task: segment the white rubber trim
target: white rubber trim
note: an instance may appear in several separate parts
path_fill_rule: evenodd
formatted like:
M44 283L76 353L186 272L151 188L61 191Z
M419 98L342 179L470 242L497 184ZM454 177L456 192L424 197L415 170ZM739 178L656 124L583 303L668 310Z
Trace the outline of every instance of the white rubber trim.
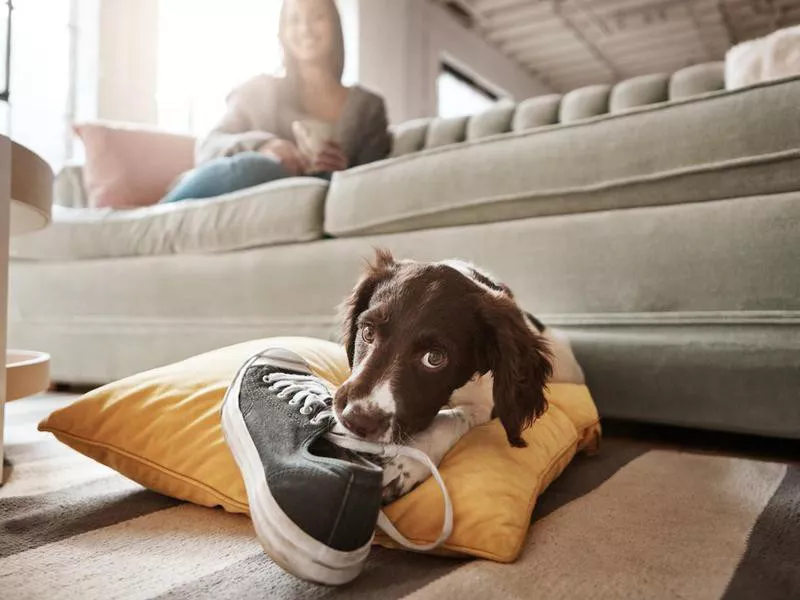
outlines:
M248 362L248 366L267 365L280 369L286 369L310 375L313 374L307 363L298 355L292 351L282 348L270 348L255 356Z
M270 492L260 457L247 429L239 407L239 396L242 378L247 369L255 364L274 364L278 366L286 360L294 365L288 367L294 370L309 370L300 357L289 351L280 349L271 349L250 359L240 370L226 393L223 403L221 418L224 435L244 479L253 524L262 547L273 560L287 571L301 578L330 585L339 585L347 583L359 575L371 548L372 540L360 548L351 552L335 550L318 541L297 526L282 510ZM274 354L275 363L270 357Z

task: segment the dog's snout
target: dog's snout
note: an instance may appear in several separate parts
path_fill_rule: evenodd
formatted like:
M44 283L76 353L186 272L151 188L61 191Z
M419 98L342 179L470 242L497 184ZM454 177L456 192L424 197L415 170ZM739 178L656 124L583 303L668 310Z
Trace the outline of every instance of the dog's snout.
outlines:
M349 387L348 383L345 383L335 392L334 397L334 405L341 413L348 404L349 402Z
M367 439L374 439L378 438L386 432L390 424L390 415L379 409L373 409L363 406L363 403L356 402L348 404L341 413L342 422L346 428L360 437Z

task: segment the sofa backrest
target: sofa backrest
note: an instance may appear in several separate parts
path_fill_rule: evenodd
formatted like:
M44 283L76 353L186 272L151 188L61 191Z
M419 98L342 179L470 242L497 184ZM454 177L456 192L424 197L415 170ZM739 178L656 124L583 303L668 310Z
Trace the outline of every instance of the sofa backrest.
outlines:
M592 85L561 94L546 95L529 98L519 103L501 102L488 111L473 116L447 119L427 118L405 122L393 128L394 143L391 156L396 157L430 149L505 133L569 123L610 113L615 113L647 105L683 99L725 89L723 61L689 66L670 75L656 74L636 77L611 85ZM81 165L67 165L57 176L54 203L69 207L82 208L88 205Z
M54 182L53 204L70 208L88 208L88 195L86 191L83 179L83 165L77 162L65 164L56 175Z
M518 103L501 102L488 111L470 117L419 119L401 124L394 128L393 157L495 135L573 122L610 113L615 113L647 105L683 99L724 89L724 62L714 62L687 67L671 75L659 74L640 76L611 85L592 85L561 94L537 96Z

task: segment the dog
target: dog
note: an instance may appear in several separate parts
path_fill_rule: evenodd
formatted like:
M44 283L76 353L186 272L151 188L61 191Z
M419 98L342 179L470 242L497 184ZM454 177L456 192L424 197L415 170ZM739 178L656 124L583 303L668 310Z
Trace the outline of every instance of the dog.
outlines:
M333 407L339 428L366 440L411 445L427 453L436 464L468 430L497 416L512 447L526 446L521 434L547 409L545 390L548 381L568 381L583 384L584 376L565 337L553 331L519 307L510 289L490 274L465 261L455 260L431 263L395 259L389 251L377 249L375 260L369 265L344 304L343 340L352 374L335 392ZM388 502L404 494L428 476L426 468L399 459L384 466L384 500Z

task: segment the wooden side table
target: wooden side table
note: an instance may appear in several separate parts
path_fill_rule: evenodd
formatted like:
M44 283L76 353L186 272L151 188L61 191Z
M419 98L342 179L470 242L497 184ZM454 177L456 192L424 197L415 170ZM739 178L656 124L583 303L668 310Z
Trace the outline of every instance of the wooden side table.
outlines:
M0 364L0 465L2 464L4 407L5 401L46 391L49 381L49 356L43 353L26 351L5 351L6 339L8 282L9 236L38 230L48 225L51 219L53 172L43 159L28 149L0 134L0 356L3 360Z

